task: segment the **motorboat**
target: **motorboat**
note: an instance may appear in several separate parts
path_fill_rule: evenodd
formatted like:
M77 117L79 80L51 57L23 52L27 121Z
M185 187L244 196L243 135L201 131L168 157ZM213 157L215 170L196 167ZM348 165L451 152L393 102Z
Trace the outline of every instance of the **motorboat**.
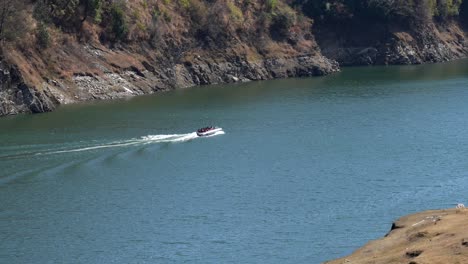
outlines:
M209 136L221 131L222 131L222 128L216 127L205 127L197 130L196 132L199 137Z

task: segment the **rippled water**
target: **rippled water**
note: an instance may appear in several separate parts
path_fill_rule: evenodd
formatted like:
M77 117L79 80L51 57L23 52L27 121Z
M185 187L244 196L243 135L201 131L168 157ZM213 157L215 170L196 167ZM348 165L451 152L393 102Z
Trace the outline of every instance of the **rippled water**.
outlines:
M121 101L66 106L53 113L0 118L0 263L317 263L348 254L368 241L382 236L389 230L392 221L400 216L420 210L451 207L458 202L467 202L468 140L468 61L459 61L447 64L399 67L348 68L338 74L322 78L280 80L234 85L202 87ZM198 138L192 131L207 125L222 126L226 133L208 138Z

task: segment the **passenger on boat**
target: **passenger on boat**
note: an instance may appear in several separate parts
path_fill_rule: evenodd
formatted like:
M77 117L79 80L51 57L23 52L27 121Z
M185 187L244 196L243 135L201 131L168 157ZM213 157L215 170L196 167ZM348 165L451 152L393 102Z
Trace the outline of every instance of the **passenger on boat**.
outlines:
M207 127L205 127L197 130L198 133L203 133L213 129L215 129L215 127L211 126Z

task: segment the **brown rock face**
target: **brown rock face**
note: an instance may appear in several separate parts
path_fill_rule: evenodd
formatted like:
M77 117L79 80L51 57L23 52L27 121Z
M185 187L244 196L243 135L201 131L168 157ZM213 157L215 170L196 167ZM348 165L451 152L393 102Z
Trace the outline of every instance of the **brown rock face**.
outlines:
M430 264L461 264L468 263L468 209L460 208L462 209L453 209L433 211L429 211L403 217L392 224L400 228L393 229L384 238L370 242L352 254L343 258L327 262L327 264L340 264L344 263L353 264L383 264L387 263Z
M34 87L31 87L26 84L21 74L16 67L5 64L0 65L0 116L22 113L39 113L53 111L58 103L54 96L46 89L40 90Z
M468 37L463 27L455 21L449 22L439 25L435 22L429 22L424 25L405 27L390 24L372 24L371 22L351 21L350 25L345 26L341 25L320 25L316 37L324 56L337 61L343 66L384 64L399 65L430 63L448 61L461 58L465 58L468 54ZM366 27L366 31L361 29Z

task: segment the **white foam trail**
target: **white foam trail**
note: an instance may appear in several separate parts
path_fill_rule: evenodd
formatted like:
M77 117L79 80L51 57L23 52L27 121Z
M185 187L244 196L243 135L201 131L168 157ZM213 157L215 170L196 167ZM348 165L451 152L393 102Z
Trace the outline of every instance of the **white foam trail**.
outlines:
M207 136L204 137L208 138L206 137L212 137L220 135L224 135L226 133L222 130L220 131L219 131L211 135Z
M125 143L121 143L102 145L94 146L82 148L67 150L54 151L45 153L38 153L34 155L51 154L56 154L65 153L78 152L92 150L99 149L116 147L120 147L132 145L136 145L139 143L137 142L129 142Z
M191 133L183 134L154 135L150 135L144 136L138 139L132 139L124 141L118 141L112 142L105 144L73 149L53 151L42 153L37 153L34 155L55 154L78 152L100 149L130 146L135 146L151 144L160 143L177 143L184 142L200 138L195 131ZM217 132L212 135L207 136L203 137L206 138L225 134L223 130Z
M153 143L174 142L182 142L192 140L196 138L198 138L198 136L195 131L191 133L185 134L161 135L150 135L142 137L141 140L146 142L149 143Z

